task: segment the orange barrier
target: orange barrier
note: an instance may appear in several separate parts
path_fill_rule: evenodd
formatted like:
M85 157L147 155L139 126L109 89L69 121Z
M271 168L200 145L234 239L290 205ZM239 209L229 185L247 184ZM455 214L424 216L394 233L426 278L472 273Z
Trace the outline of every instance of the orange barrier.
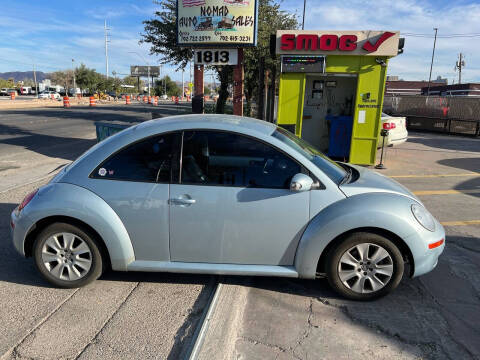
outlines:
M154 106L158 106L158 97L155 96L154 98L153 96L152 103Z
M146 103L147 103L148 99L147 96L143 96L143 102Z
M71 107L70 103L69 98L70 97L66 96L64 97L63 98L63 104L64 108L69 108Z
M126 96L125 97L125 103L126 105L130 105L131 103L130 96L128 95Z
M124 95L122 95L122 99L126 99L126 96Z
M177 95L175 98L175 104L179 104L179 98Z
M15 92L11 92L10 94L10 98L11 100L15 100Z
M172 96L172 102L175 101L175 96Z
M89 106L92 107L96 106L96 102L95 97L91 96L89 99Z
M54 100L55 100L55 98L54 94L51 94L51 99Z
M140 96L137 96L136 100L137 98L137 101L140 101Z
M152 97L150 96L148 96L148 104L152 104Z

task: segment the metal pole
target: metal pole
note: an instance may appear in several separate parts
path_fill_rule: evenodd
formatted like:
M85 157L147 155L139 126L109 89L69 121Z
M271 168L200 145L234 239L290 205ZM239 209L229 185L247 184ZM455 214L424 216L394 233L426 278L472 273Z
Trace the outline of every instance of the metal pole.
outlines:
M148 63L147 69L148 85L148 93L149 97L151 95L150 90L150 66Z
M107 36L108 38L107 30L106 19L104 22L104 27L105 45L105 53L106 71L106 78L108 79L109 70L108 69L108 43Z
M434 42L433 47L431 63L429 78L427 90L427 96L429 96L430 92L431 78L433 65L435 49L436 44L437 34L438 28L434 28L435 32Z
M39 91L37 83L36 73L35 64L33 64L33 72L34 76L35 88L35 93L37 99L38 97L38 93Z
M182 101L184 97L184 70L182 67L182 93L181 97L182 95Z
M73 92L72 96L76 97L76 81L75 76L74 63L74 59L72 59L72 64L73 80Z
M306 0L304 0L303 12L302 25L302 30L304 30L305 13L306 4Z

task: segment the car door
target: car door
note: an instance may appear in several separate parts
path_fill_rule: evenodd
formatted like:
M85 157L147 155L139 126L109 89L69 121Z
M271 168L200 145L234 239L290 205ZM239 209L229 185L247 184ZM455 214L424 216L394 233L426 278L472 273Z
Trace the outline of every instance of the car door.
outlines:
M289 189L290 180L295 174L306 171L299 163L279 150L254 138L231 132L208 130L184 131L182 147L180 179L179 184L172 184L170 190L170 249L172 261L244 264L289 265L293 264L295 250L300 236L309 218L309 192L294 192Z
M166 133L153 136L140 140L125 147L112 155L98 166L90 176L88 187L108 203L121 219L127 230L133 245L136 260L165 261L170 261L169 242L168 202L169 196L169 185L172 175L172 166L178 168L178 154L180 147L180 133Z

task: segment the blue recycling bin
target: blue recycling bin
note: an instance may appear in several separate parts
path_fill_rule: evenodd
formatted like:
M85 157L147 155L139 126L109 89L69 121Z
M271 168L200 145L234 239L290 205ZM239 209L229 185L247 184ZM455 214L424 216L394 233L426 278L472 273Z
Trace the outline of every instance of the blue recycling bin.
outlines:
M326 120L330 122L329 146L328 153L329 157L345 158L349 158L351 140L353 124L353 116L339 116L327 115Z

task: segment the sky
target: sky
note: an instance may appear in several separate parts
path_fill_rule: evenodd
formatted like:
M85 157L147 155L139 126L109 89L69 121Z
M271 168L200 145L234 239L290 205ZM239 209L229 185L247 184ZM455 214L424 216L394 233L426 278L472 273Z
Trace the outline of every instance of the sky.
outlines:
M105 74L104 25L105 18L109 29L109 72L115 71L120 77L129 74L129 65L141 65L148 61L153 65L158 64L161 58L149 54L149 44L138 44L144 27L142 21L152 18L159 5L151 0L108 0L56 1L0 0L0 72L32 70L34 62L38 71L48 72L71 68L73 58L75 65L83 64ZM374 0L306 0L305 30L399 30L406 39L404 53L392 59L389 64L388 73L407 80L428 80L433 43L434 27L438 28L438 33L432 79L438 76L446 77L450 83L458 81L458 73L453 69L460 51L465 57L466 65L462 72L462 82L480 82L480 0ZM302 17L303 0L282 0L282 9L297 14L301 23ZM181 80L181 72L177 72L175 66L165 66L163 70L175 80ZM461 36L451 37L452 34L477 34L469 37ZM186 70L185 81L190 76Z

